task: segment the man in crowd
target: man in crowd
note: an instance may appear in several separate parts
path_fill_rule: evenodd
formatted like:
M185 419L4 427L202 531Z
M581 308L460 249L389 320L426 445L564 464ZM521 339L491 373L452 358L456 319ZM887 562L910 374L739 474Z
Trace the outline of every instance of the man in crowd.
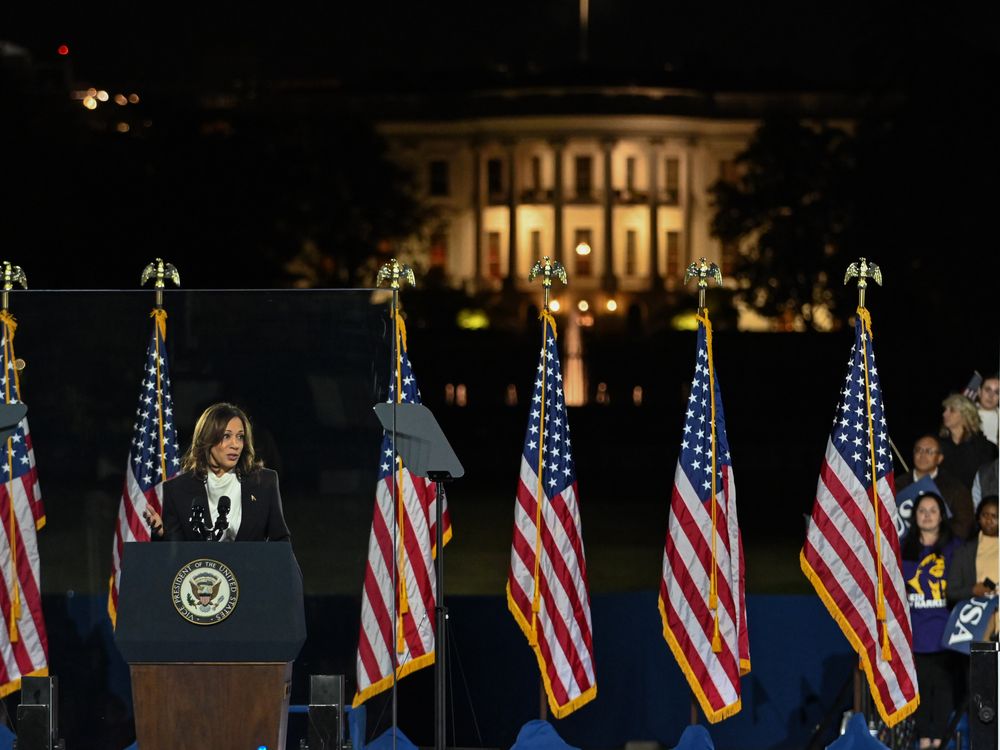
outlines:
M971 531L974 513L970 491L958 480L940 467L943 457L938 436L928 434L921 437L916 441L913 451L913 471L896 476L895 483L897 494L910 485L926 476L932 480L951 514L949 522L953 533L957 538L965 539Z

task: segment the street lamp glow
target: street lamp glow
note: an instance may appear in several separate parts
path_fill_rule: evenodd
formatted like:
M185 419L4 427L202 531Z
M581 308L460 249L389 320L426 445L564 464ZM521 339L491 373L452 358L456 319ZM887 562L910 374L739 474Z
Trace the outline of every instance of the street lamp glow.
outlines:
M557 312L562 308L558 300L551 300L549 308L552 312Z
M609 298L606 303L606 308L609 312L613 312L617 311L618 307L618 302L613 298Z
M588 301L584 300L580 300L577 306L580 312L587 312L590 308Z
M575 251L579 256L586 256L591 253L591 249L590 245L586 242L581 242L576 246Z

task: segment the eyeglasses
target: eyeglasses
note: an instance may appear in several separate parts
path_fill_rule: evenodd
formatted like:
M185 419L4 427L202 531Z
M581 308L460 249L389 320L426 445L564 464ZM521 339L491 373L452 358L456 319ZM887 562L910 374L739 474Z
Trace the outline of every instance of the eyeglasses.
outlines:
M938 449L934 448L920 447L914 447L914 454L926 454L931 455L936 454L941 452Z

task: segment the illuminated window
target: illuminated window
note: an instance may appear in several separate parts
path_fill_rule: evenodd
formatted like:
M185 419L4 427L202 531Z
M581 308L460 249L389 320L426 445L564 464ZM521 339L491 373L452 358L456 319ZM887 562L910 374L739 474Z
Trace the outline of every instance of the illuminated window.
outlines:
M665 193L664 202L668 205L678 205L680 196L680 168L679 159L675 157L668 157L665 161Z
M541 169L541 157L537 156L533 156L531 159L531 189L537 191L542 190Z
M719 160L719 179L724 182L730 184L734 184L738 182L739 178L739 170L735 160Z
M576 196L579 198L591 198L593 190L592 159L590 156L577 156L575 159L575 184Z
M541 230L532 230L530 234L531 252L531 258L536 260L542 258L541 239Z
M449 186L449 165L447 161L443 160L433 160L429 162L429 194L432 196L441 197L448 196L450 191Z
M681 261L680 232L672 230L666 232L666 274L667 278L677 278L682 274Z
M430 267L435 268L442 268L446 267L448 246L448 235L446 229L440 228L432 234L430 239L429 260Z
M626 235L625 262L625 276L634 276L638 274L637 261L638 252L637 243L637 232L633 229L628 229Z
M487 232L487 274L490 279L498 279L502 278L501 261L500 233L493 231Z

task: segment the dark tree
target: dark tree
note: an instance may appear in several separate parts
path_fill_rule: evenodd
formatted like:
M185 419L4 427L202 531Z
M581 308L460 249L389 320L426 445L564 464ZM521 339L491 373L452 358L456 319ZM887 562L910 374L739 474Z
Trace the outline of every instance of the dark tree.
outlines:
M711 231L724 242L735 243L739 249L735 273L739 289L736 297L761 314L789 321L800 319L810 328L828 331L836 319L829 314L835 311L841 313L848 293L841 284L845 269L854 255L856 152L854 137L841 128L781 118L765 120L736 161L738 176L734 181L719 180L710 189L716 211Z

